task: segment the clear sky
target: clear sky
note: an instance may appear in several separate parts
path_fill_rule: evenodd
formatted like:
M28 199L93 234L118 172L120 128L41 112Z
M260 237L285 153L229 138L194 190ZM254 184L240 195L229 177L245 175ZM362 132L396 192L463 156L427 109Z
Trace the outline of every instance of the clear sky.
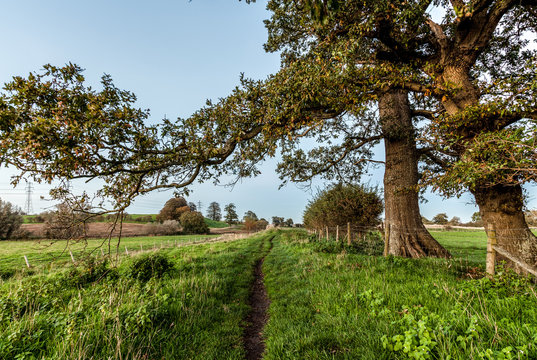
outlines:
M62 0L22 0L18 1L1 1L0 27L3 55L0 59L0 82L5 83L15 76L38 70L46 63L57 65L73 62L85 68L86 79L97 86L102 73L111 74L117 87L134 92L138 97L138 106L151 109L151 122L157 122L165 116L169 118L186 117L205 104L206 99L225 97L237 84L241 72L252 78L261 79L279 69L279 55L265 53L262 46L267 36L262 20L269 17L264 0L251 4L234 0L157 0L153 1L97 0L87 2ZM217 201L223 206L230 202L236 203L240 217L248 210L253 210L260 217L282 216L301 223L302 212L312 194L291 184L278 191L279 180L274 171L276 160L269 160L262 167L263 174L253 179L245 179L232 189L210 184L196 185L188 201L202 202L204 211L211 201ZM429 201L422 205L422 214L430 218L440 212L467 220L476 209L469 195L447 200L429 193L425 195ZM128 209L130 213L156 213L171 195L171 191L147 194ZM2 169L0 174L0 197L24 208L25 202L24 184L14 190L9 184L12 169ZM39 198L48 194L48 187L42 184L34 184L32 203L34 212L42 211L53 204ZM372 185L382 184L382 167L363 180ZM536 187L526 189L530 208L537 208ZM99 184L74 183L74 190L95 189ZM383 153L379 146L376 156L381 160Z

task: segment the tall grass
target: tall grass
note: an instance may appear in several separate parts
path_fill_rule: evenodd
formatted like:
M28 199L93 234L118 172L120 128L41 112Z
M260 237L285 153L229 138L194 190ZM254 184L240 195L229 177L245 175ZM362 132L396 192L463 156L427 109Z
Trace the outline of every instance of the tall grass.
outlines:
M275 240L273 249L264 262L265 279L271 303L270 319L265 332L267 343L266 359L423 359L524 358L537 358L537 298L534 287L526 280L502 271L494 282L488 279L468 280L453 262L428 259L415 260L390 257L386 258L342 253L338 254L319 253L300 233L286 232Z
M92 268L93 277L85 277L88 281L80 281L82 275L89 274L90 269L60 272L4 282L0 287L0 359L242 359L244 355L241 341L242 335L241 323L249 309L247 302L253 264L266 250L266 237L260 236L238 241L160 250L174 265L174 270L162 278L154 278L144 283L130 276L134 258L125 258L118 269L99 272Z

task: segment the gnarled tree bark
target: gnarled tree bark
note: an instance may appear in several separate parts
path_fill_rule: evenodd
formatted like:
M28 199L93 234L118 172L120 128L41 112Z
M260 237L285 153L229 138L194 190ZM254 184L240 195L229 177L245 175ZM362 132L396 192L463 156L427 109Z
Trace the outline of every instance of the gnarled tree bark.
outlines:
M537 239L528 227L523 214L523 195L521 186L517 185L511 186L497 185L493 187L478 188L472 191L479 207L482 218L488 231L495 230L497 245L502 248L522 262L535 268L537 265ZM498 254L497 261L506 261L507 265L519 272L524 272L524 270L508 259Z
M384 137L386 157L385 162L384 189L386 226L390 226L388 254L399 256L416 258L428 256L435 257L451 257L450 253L435 240L426 229L422 222L419 209L418 192L418 170L417 165L419 155L416 148L411 114L406 91L396 90L390 90L380 96L379 103L380 120Z

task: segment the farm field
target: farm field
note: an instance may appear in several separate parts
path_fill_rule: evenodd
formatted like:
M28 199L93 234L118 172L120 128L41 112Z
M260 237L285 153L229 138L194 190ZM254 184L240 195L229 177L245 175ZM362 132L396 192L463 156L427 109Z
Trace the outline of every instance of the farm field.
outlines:
M537 357L537 297L534 285L500 269L496 280L470 279L467 269L484 265L486 237L483 232L441 232L432 234L457 257L453 260L423 259L416 260L345 253L321 253L304 232L295 230L263 232L250 238L228 242L165 248L121 258L117 270L94 267L91 271L83 267L74 272L69 265L32 276L16 277L0 282L0 359L27 358L73 359L98 358L149 359L244 359L243 335L246 317L249 311L248 296L254 278L253 265L263 256L264 280L270 301L269 320L265 327L265 359L480 359L532 359ZM133 264L151 254L162 254L174 267L162 277L143 281L136 279ZM1 257L18 256L29 249L29 243L8 249L0 242ZM170 239L160 237L151 239L165 243ZM141 238L126 239L123 245Z
M44 240L40 241L0 241L0 278L11 276L19 272L24 273L28 271L23 255L26 255L32 268L32 272L41 271L49 272L59 269L72 262L69 250L73 253L75 260L83 258L89 254L96 256L102 256L101 248L104 253L108 253L108 239L90 239L82 242L73 242ZM117 249L117 239L112 239L110 252L113 256L117 250L120 255L125 255L126 251L135 252L142 250L148 250L152 248L171 247L177 244L202 240L216 237L218 235L171 235L173 236L143 237L123 237Z

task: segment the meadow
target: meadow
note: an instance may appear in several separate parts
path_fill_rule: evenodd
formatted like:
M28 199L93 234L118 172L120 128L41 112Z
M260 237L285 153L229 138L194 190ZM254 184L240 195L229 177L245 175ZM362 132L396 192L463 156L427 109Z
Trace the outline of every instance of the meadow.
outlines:
M157 359L243 359L245 355L242 336L249 308L248 297L253 278L253 264L264 256L263 272L270 302L269 318L264 331L266 347L264 359L537 359L537 296L535 286L529 281L499 267L494 281L483 276L486 244L485 232L433 232L434 236L456 256L454 260L386 258L342 251L329 253L303 231L266 231L247 239L180 247L165 247L121 256L117 268L98 261L84 263L76 269L68 261L54 271L36 271L36 275L21 274L0 282L0 359L86 359L90 358ZM160 266L150 266L150 277L142 278L136 264L161 254L164 260ZM20 248L6 249L5 243L0 243L2 259L29 251L30 243L19 244ZM171 239L151 238L165 243ZM153 272L163 268L161 275Z
M109 244L108 239L91 239L79 241L52 240L0 241L0 279L5 279L18 274L22 275L33 274L37 272L53 272L72 263L70 251L76 261L82 260L89 256L101 256L109 254L113 256L117 254L121 256L126 255L126 250L131 253L156 248L170 247L187 242L197 242L202 240L216 237L218 235L172 235L170 236L157 236L123 237L118 245L117 239L112 239ZM32 268L27 268L24 256L26 256Z

